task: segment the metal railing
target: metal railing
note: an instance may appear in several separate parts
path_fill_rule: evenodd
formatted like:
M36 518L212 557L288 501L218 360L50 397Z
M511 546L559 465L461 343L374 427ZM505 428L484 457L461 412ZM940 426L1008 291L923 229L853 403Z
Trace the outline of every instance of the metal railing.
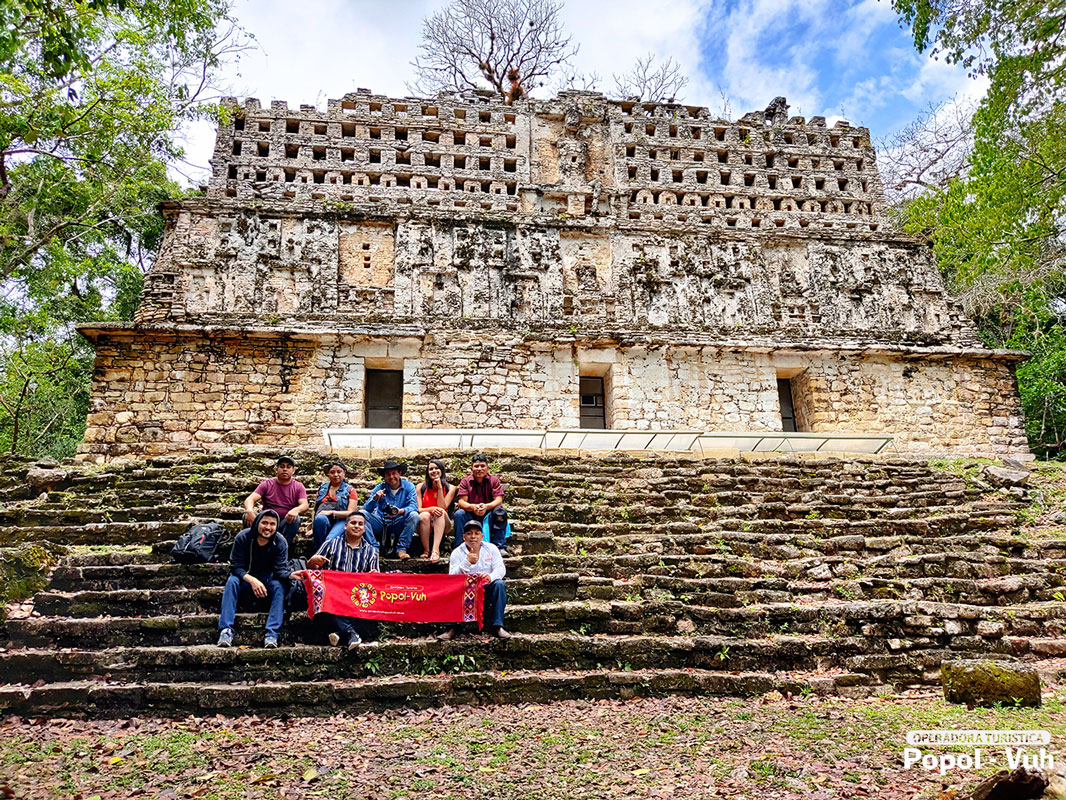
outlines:
M326 445L332 449L365 449L378 450L401 449L502 449L664 451L738 450L744 452L834 452L878 454L893 443L892 435L845 433L711 432L691 430L663 430L649 431L627 430L563 429L528 430L508 429L325 429L323 433Z

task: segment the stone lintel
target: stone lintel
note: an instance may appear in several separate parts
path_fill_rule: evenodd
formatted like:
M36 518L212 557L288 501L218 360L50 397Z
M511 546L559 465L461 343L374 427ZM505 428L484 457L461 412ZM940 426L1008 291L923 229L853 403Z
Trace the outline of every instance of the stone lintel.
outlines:
M782 339L766 335L755 335L742 338L723 337L708 333L665 331L591 331L551 330L519 331L503 328L483 328L469 327L449 332L475 335L482 332L487 339L505 337L523 342L532 349L553 349L557 347L597 348L626 347L716 348L726 352L740 352L756 354L805 355L820 353L867 357L883 356L902 360L987 359L1004 362L1021 362L1029 359L1029 352L1019 350L863 341L840 338L832 340ZM152 338L164 341L204 338L233 338L308 342L326 344L344 341L385 339L415 346L430 337L439 339L448 332L413 324L399 324L386 328L380 325L357 325L333 328L297 324L286 327L259 325L132 324L123 322L98 322L79 325L77 331L94 343L103 335L118 338Z

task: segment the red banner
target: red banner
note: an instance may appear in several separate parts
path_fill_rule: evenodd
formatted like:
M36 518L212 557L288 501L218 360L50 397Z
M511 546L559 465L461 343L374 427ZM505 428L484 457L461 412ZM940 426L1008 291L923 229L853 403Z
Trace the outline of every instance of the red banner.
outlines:
M342 616L391 621L437 623L476 622L479 629L483 626L484 576L466 575L391 573L355 573L326 570L306 570L304 580L308 601L308 614L312 619L318 611Z

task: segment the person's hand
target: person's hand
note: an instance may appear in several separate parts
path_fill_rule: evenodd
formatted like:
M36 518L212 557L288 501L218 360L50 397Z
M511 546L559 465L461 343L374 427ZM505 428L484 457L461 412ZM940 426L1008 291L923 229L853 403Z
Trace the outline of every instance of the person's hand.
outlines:
M437 489L442 489L442 478L438 477L434 479L434 487Z
M247 527L251 527L252 523L254 522L255 516L254 512L246 511L244 517L244 522Z
M434 507L430 509L431 513L434 517L438 517L444 514L444 509L438 507Z
M287 523L291 523L299 517L299 513L295 509L291 509L285 514L284 521Z
M469 551L467 557L468 561L472 564L476 564L479 559L479 552L473 551Z
M486 512L486 504L482 503L478 503L475 508L476 512L479 516L483 516Z
M379 501L384 498L386 493L384 489L382 489L377 491L374 496L374 499Z
M307 562L308 568L317 569L323 565L328 561L327 557L320 555L313 555Z
M258 598L263 598L267 596L267 590L265 585L258 579L253 576L249 575L247 577L247 582L251 585L254 595Z
M294 582L298 582L303 580L305 576L305 571L300 570L290 573L290 580Z

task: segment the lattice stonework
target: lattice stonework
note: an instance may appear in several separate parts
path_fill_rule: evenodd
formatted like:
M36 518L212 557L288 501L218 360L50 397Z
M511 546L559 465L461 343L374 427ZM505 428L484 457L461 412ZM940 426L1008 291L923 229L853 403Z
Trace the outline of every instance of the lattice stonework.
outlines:
M165 240L145 287L137 323L83 326L97 345L96 381L82 454L95 458L251 443L319 443L323 429L359 427L366 421L365 370L403 371L402 427L534 429L579 427L581 378L603 382L603 427L620 430L780 431L784 423L778 382L788 380L794 406L786 422L803 432L889 434L903 453L1027 453L1013 369L1023 354L987 350L944 287L927 244L890 230L869 130L788 115L783 99L737 120L714 119L704 107L612 101L596 93L565 92L553 99L505 106L490 97L389 98L361 90L317 107L229 101L232 121L219 128L206 195L165 204Z

